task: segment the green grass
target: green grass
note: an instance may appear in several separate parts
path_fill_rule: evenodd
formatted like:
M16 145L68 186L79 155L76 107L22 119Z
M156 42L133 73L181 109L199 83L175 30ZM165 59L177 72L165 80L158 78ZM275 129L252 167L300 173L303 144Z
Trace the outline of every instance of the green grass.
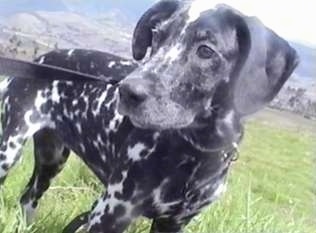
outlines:
M247 128L246 135L242 145L240 159L232 166L227 193L220 200L206 209L187 226L186 232L191 233L301 233L310 233L315 232L316 226L315 205L316 195L315 182L313 173L315 158L312 153L313 143L314 138L306 134L263 126L257 123L250 123ZM44 232L53 233L60 232L63 226L79 213L89 209L91 204L101 193L103 188L79 160L73 156L62 173L53 183L50 190L46 194L41 202L46 205L40 205L35 223L28 228L24 223L18 204L19 196L28 180L31 174L33 160L31 144L25 148L23 162L17 166L8 179L4 188L0 193L0 233L40 233ZM149 221L142 219L129 228L129 233L140 233L149 231Z

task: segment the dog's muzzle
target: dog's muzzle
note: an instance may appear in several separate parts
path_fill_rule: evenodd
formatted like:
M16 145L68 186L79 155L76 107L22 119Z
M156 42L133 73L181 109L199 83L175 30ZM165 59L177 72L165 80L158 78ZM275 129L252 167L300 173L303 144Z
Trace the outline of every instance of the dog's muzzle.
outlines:
M141 105L148 97L148 93L142 85L138 84L135 82L123 82L119 88L119 112L124 115L128 115L129 112L134 109Z

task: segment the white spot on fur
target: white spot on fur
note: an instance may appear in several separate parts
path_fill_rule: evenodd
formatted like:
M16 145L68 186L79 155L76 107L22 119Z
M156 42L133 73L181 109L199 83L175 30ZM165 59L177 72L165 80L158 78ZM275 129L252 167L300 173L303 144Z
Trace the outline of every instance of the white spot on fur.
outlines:
M126 66L132 65L132 62L127 60L121 60L120 63L121 65Z
M74 82L72 81L64 81L64 82L67 86L72 87L74 84Z
M93 145L95 148L99 148L99 145L97 141L93 141L93 143L92 141Z
M11 78L7 78L5 79L1 82L0 83L0 98L2 98L4 94L7 90L10 83L12 79Z
M101 217L104 213L104 211L106 207L107 204L105 199L105 202L102 197L98 202L95 208L93 209L92 214L95 214L94 218L90 219L88 229L89 232L90 228L96 224L100 224L101 222Z
M104 143L102 139L101 134L98 134L97 136L97 140L99 144L103 144Z
M82 132L82 128L80 123L78 121L75 125L78 132L80 135Z
M110 184L107 191L110 196L113 197L114 197L116 192L121 193L123 192L123 184L127 176L127 171L123 171L125 172L122 172L122 180L118 183L114 184ZM112 212L111 210L110 213Z
M41 56L39 61L38 64L43 64L45 61L46 56L45 58L45 56Z
M52 86L52 94L51 98L53 102L59 103L60 101L60 97L58 87L59 81L55 81L57 80L53 81Z
M24 116L24 120L26 124L28 127L27 133L25 135L26 138L33 136L33 134L42 128L42 123L38 122L35 123L31 121L31 117L33 113L33 110L30 110L26 112Z
M73 52L74 54L75 49L72 49L68 51L67 55L68 57L72 56Z
M75 106L78 104L78 99L74 99L72 102L72 105Z
M119 92L118 87L113 94L113 98L105 105L108 110L114 102L118 99ZM111 85L108 86L111 87Z
M110 121L109 125L109 129L112 131L116 131L118 127L122 122L124 118L124 116L120 114L119 113L117 110L118 109L115 109L114 116L112 120Z
M111 68L117 63L115 61L111 61L108 65L109 68Z
M10 168L17 160L19 155L20 149L21 151L22 146L19 142L20 135L16 135L18 136L10 136L7 141L7 146L5 151L1 151L1 153L5 155L5 160L0 162L0 178L1 178L7 175L8 171L7 170L2 168L2 165L5 164ZM11 147L10 144L14 144L14 147Z
M141 155L140 157L141 152L147 148L143 143L138 143L136 144L132 147L128 147L128 152L127 150L128 158L130 159L134 162L141 160Z
M216 199L222 195L222 194L226 192L227 188L226 184L224 182L220 184L215 191L213 195L214 199Z
M159 132L155 132L153 136L154 141L157 141L158 137L159 139L160 133Z
M179 56L183 49L181 44L179 43L178 43L169 50L166 55L166 58L170 59L170 62L175 61Z
M105 100L108 94L107 92L108 88L103 92L102 93L101 95L98 99L98 104L96 109L96 113L100 113L101 107Z
M38 92L37 90L37 96L35 100L35 107L37 111L40 111L40 107L44 104L46 103L47 99L48 98L43 97L43 91L39 90Z
M62 122L63 120L63 119L61 115L57 115L56 118L58 121Z
M108 94L108 91L111 86L112 85L108 85L106 88L106 90L102 92L100 96L98 97L96 101L97 101L97 105L95 109L92 109L92 112L94 116L96 116L100 113L102 105L103 105L105 101Z
M223 120L223 122L227 124L228 126L232 128L233 127L234 115L234 111L232 111L228 112L228 113Z

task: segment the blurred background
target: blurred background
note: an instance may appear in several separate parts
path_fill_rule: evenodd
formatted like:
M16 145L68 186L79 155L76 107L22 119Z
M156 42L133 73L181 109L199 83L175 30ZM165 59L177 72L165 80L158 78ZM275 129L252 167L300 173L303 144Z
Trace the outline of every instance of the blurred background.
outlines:
M156 0L88 0L0 0L0 54L13 57L31 59L50 50L58 48L86 48L107 51L127 57L131 56L130 46L131 36L134 26L141 14L153 4ZM288 84L272 104L272 108L284 109L298 113L308 118L316 118L316 32L310 28L316 20L311 0L288 1L285 6L284 1L227 0L223 1L213 0L214 5L221 2L229 4L248 15L256 15L268 26L287 39L297 49L302 61Z

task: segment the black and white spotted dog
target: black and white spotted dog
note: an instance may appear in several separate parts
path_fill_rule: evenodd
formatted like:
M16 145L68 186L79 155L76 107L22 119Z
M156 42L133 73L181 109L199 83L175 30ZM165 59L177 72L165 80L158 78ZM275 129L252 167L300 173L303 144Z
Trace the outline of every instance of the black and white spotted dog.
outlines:
M97 59L98 53L94 52L90 56L83 51L54 52L40 58L39 62L66 67L91 74L109 76L119 81L124 73L128 77L117 84L93 81L82 82L15 79L8 81L4 101L3 133L0 150L0 178L4 178L17 159L25 140L34 134L36 163L34 174L22 199L27 211L36 207L38 200L49 185L49 181L57 174L68 157L69 149L74 151L106 186L106 192L93 206L91 212L83 215L67 227L64 232L74 232L79 225L84 223L88 233L121 233L136 217L143 216L153 219L151 232L179 232L205 206L213 202L225 189L225 180L237 146L243 135L242 119L263 107L275 97L298 63L297 55L287 42L263 25L255 18L246 16L226 6L219 6L213 9L204 1L182 1L168 0L157 3L142 16L135 29L133 43L133 55L136 60L143 60L150 46L151 54L147 61L139 66L132 62L115 57L108 59L102 55Z

